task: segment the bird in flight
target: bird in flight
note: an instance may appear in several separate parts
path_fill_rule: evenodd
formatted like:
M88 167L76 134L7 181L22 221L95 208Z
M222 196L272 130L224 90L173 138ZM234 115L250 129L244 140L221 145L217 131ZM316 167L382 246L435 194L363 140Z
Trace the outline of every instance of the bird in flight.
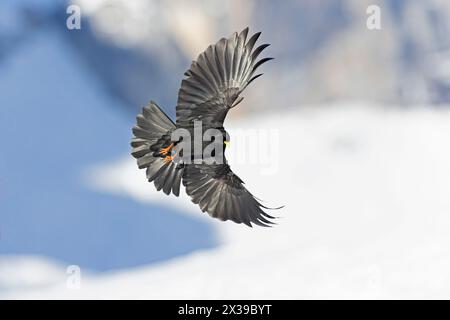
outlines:
M175 123L153 102L143 108L142 113L137 116L137 124L133 127L132 156L137 159L138 168L146 170L146 176L149 182L153 182L158 191L162 190L165 194L179 196L181 181L192 202L199 205L200 209L215 218L232 221L249 225L271 226L274 218L262 209L272 209L266 207L246 189L242 180L232 172L224 156L224 152L229 140L223 125L224 120L229 110L239 104L244 99L240 95L248 85L262 74L254 74L258 67L273 58L263 58L258 61L258 56L270 44L263 44L253 49L260 35L260 31L247 39L248 27L238 34L236 32L227 39L223 38L200 54L187 71L179 89ZM216 134L208 141L202 141L196 146L189 137L196 134L197 129L205 131L212 130ZM216 148L210 154L214 161L207 161L206 152L211 141Z

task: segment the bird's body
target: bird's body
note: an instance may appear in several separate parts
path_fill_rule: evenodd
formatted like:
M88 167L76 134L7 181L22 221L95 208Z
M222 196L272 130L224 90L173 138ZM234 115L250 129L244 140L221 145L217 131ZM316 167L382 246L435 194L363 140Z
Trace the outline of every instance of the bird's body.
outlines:
M262 45L253 50L260 33L256 33L247 41L248 27L239 34L235 33L228 39L223 38L214 45L209 46L192 64L181 83L176 110L176 124L153 102L143 108L143 112L137 116L137 124L133 129L132 154L137 160L139 168L146 168L147 180L153 181L158 191L162 189L164 193L179 196L181 182L194 203L213 217L245 224L249 226L253 223L264 226L271 224L272 217L261 208L266 208L245 188L241 179L231 171L225 157L225 150L228 139L228 134L222 125L229 110L239 104L243 98L239 96L249 83L261 75L254 75L255 70L263 63L272 58L266 58L256 61L257 57L267 45Z

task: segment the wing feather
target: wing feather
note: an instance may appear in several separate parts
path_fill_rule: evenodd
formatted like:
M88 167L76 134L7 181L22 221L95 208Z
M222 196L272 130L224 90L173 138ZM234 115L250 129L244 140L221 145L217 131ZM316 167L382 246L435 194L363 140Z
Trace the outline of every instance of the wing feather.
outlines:
M179 196L180 190L181 181L182 177L183 170L181 169L177 169L172 191L175 196Z
M267 58L257 61L258 55L269 45L262 45L253 50L261 32L256 33L247 40L248 27L238 34L234 33L228 38L222 38L215 44L210 46L198 56L197 60L192 62L190 68L185 72L186 78L182 80L178 96L177 109L177 126L187 128L192 128L194 119L202 121L205 128L215 128L222 127L226 114L238 99L243 99L239 96L246 86L260 75L253 77L254 71L265 62L271 60Z
M243 223L249 226L253 224L264 226L269 226L274 223L269 219L275 219L263 210L264 207L257 200L244 186L242 180L233 173L227 164L216 165L198 164L187 165L184 171L183 182L186 188L186 192L191 198L192 202L199 205L202 211L206 211L211 216L223 220L231 220L237 223Z

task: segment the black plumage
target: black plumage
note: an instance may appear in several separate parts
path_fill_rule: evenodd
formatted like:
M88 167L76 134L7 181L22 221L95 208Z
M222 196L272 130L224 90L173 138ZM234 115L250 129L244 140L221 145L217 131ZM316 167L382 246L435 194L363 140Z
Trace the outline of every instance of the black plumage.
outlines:
M207 212L210 216L223 220L230 220L250 226L254 224L269 227L273 218L262 209L269 209L264 206L245 188L242 180L232 172L224 156L223 163L189 163L168 155L175 153L179 141L171 141L171 134L177 129L185 129L192 134L195 121L201 121L203 129L218 129L227 138L223 123L228 111L242 101L241 93L252 81L262 75L256 73L257 68L272 58L256 59L269 44L264 44L253 49L261 33L253 34L247 41L248 27L238 34L234 33L229 39L223 38L200 54L185 73L186 78L182 80L176 108L176 124L153 102L143 108L143 112L137 116L137 123L133 130L134 137L131 142L132 154L137 160L138 168L146 168L148 182L153 181L157 189L169 194L179 195L181 180L187 192L194 203L198 204L203 212Z

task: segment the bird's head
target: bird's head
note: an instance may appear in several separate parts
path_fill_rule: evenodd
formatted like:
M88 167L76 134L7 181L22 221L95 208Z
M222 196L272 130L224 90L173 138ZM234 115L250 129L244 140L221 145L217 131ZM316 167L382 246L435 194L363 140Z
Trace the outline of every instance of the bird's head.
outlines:
M230 137L228 133L228 131L227 133L224 129L223 131L223 142L225 146L231 145L230 144Z

